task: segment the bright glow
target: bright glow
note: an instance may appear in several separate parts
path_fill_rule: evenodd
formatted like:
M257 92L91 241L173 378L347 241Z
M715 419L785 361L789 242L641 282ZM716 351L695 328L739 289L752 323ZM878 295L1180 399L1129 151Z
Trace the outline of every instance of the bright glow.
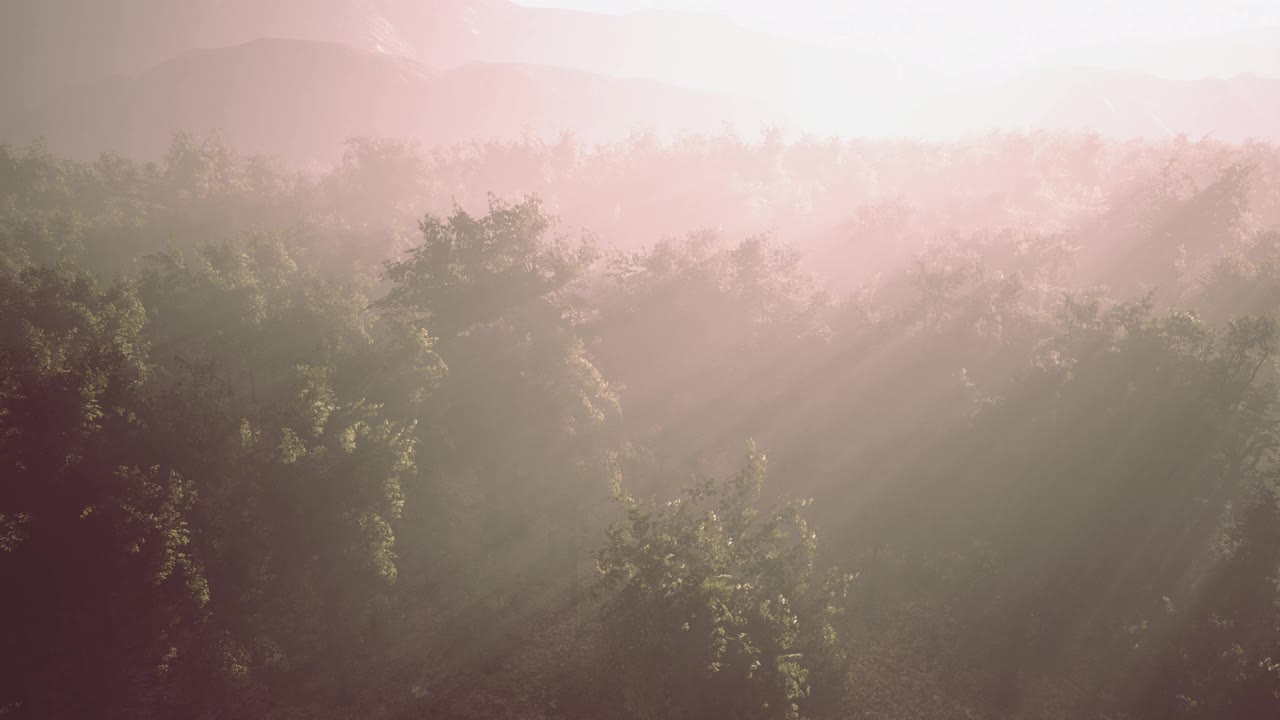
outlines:
M659 79L706 91L753 97L785 111L784 126L820 133L945 137L953 130L992 124L990 108L1002 108L1009 127L1037 126L1047 119L1072 125L1053 107L1104 109L1104 117L1117 118L1135 133L1218 132L1226 127L1167 126L1160 94L1163 80L1193 81L1208 77L1233 78L1246 73L1280 77L1280 3L1273 0L1145 0L1138 2L1091 0L1039 2L920 0L879 1L799 0L784 3L773 0L523 0L519 4L622 15L652 10L707 14L721 18L724 32L708 34L699 49L702 55L683 55L675 68L666 68ZM758 32L730 32L730 20L750 30L771 33L773 41ZM1062 68L1085 68L1106 72L1070 76ZM1052 71L1055 85L1042 93L1043 73ZM1079 125L1094 127L1099 119L1081 115ZM1123 73L1140 73L1155 77L1137 81Z
M520 5L569 8L617 15L646 9L658 9L713 13L732 18L745 25L827 45L839 45L877 52L949 73L988 76L1032 67L1077 50L1076 60L1085 61L1084 50L1096 51L1098 46L1139 44L1280 26L1280 3L1273 0L1057 0L1042 2L1019 2L1008 0L976 0L959 4L948 0L900 0L893 2L858 0L794 0L786 3L773 0L518 0Z

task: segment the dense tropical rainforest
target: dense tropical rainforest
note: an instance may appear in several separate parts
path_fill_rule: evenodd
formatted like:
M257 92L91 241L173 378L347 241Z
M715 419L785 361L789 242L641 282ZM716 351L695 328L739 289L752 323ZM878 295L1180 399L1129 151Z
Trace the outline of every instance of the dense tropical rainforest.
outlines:
M773 131L760 138L695 134L667 142L640 133L609 145L529 139L429 149L387 139L355 138L332 168L307 172L203 138L175 136L163 161L63 159L37 143L0 150L0 718L194 719L483 718L559 719L1280 718L1280 180L1280 150L1269 144L1116 141L1085 133L994 134L955 143L789 138Z

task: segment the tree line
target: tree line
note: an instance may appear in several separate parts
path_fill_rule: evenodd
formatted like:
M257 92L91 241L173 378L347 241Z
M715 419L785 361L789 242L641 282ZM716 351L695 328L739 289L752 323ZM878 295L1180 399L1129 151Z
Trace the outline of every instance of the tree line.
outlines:
M588 149L511 144L425 152L389 141L357 140L341 165L317 177L181 136L163 164L67 162L37 147L0 150L0 571L4 580L0 717L462 717L559 718L1270 717L1280 708L1280 509L1277 492L1280 242L1274 148L1179 142L1138 147L1045 135L995 137L968 146L848 145L721 138ZM679 190L685 166L705 177L690 201L645 193L640 184L656 172ZM689 232L621 243L608 232L635 219L632 234L684 221ZM683 213L731 177L705 204L729 215L718 229ZM528 189L513 169L531 157L542 186ZM740 221L749 205L773 232ZM845 212L838 230L811 232ZM1025 175L1035 186L999 189Z

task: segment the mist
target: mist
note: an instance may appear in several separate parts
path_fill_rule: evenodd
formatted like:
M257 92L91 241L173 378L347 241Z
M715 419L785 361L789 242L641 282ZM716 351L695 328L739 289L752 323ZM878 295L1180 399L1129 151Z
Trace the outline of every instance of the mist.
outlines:
M1280 10L1271 3L909 3L416 0L11 1L0 11L0 553L0 718L687 720L1280 718Z

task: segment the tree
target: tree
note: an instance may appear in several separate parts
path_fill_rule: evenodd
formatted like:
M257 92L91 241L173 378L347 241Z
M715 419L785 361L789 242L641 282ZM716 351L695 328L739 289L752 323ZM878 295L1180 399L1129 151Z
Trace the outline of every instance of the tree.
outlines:
M146 316L133 283L123 282L103 288L89 275L65 269L41 268L0 274L0 444L0 573L7 585L0 608L0 632L6 639L0 674L0 707L14 704L31 717L135 717L148 715L174 686L173 666L203 625L210 596L204 566L192 546L192 519L198 491L180 469L152 450L147 387L154 373L143 328Z
M443 369L425 337L365 312L369 301L356 284L324 281L304 254L270 236L203 247L189 259L179 252L156 256L139 284L148 312L147 335L156 357L155 404L148 414L157 451L183 470L201 495L192 517L193 534L213 589L208 626L197 661L185 666L194 681L181 696L175 713L196 711L205 704L257 715L279 706L360 706L382 696L381 687L368 681L381 655L402 638L396 590L401 575L396 541L408 499L430 503L417 486L418 417Z
M558 598L570 600L587 568L586 534L597 514L590 511L608 501L601 469L620 410L615 392L591 360L573 288L596 255L592 243L558 234L536 197L512 205L491 197L489 214L478 218L456 208L446 220L428 215L421 224L423 243L401 260L386 263L387 294L375 306L379 318L432 334L432 344L448 371L433 399L433 423L424 428L422 454L433 459L423 472L440 512L433 523L418 523L419 530L441 528L435 550L448 559L446 576L434 578L433 588L447 589L447 596L433 598L457 614L437 640L445 649L442 676L465 676L490 662L533 624L530 619Z
M490 195L489 213L478 219L457 207L447 221L428 215L420 224L423 243L409 250L407 259L385 263L385 278L394 285L379 303L380 307L426 313L437 336L446 339L475 326L511 318L512 314L559 315L557 304L567 286L579 278L596 257L594 245L585 238L574 244L566 235L547 236L554 221L543 212L541 201L533 196L513 205Z
M617 497L627 516L608 533L608 541L598 553L606 665L627 711L637 718L798 718L808 715L819 695L814 686L837 678L840 655L832 622L850 579L833 571L823 575L816 563L817 537L801 516L806 503L792 501L759 507L766 469L764 455L750 443L744 468L727 482L698 482L683 498L660 505L636 500L618 488Z

